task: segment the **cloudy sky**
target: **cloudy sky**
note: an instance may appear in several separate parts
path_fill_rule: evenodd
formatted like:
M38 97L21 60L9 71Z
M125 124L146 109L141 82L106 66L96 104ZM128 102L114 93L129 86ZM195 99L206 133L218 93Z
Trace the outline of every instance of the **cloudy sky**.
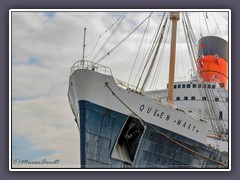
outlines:
M11 17L11 35L12 55L11 59L12 67L12 159L14 167L22 167L21 160L36 161L41 161L45 159L52 162L59 160L57 167L72 168L79 167L79 133L69 106L67 96L69 72L73 63L81 59L83 55L83 29L87 27L86 38L86 44L85 59L92 60L94 56L102 45L113 31L117 24L121 21L121 17L127 15L104 49L95 60L96 61L108 52L125 37L151 13L147 12L57 12L19 12L13 11ZM110 67L115 77L124 81L128 82L132 68L148 19L142 26L114 51L99 63ZM192 12L188 14L195 34L198 40L201 32L204 36L209 35L203 18L208 16L209 30L211 35L221 36L228 41L228 12L214 12L202 13ZM181 29L177 39L181 42L177 52L177 57L179 60L176 66L176 77L182 77L186 76L187 72L191 67L183 35L183 29ZM152 35L155 31L163 13L153 13L149 23L149 27L147 31ZM163 88L166 86L167 78L168 63L162 62L159 77L166 77L160 78L158 87ZM137 73L141 63L141 58L146 52L146 47L143 45L140 53L129 83L135 83L134 78ZM168 59L168 48L167 47L162 56L163 59ZM152 39L146 35L144 41L148 42ZM45 163L42 167L48 167Z

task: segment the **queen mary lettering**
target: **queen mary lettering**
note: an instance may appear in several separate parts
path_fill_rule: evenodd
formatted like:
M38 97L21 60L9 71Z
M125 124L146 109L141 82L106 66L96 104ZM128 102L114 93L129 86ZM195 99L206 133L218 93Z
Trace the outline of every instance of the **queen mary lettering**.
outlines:
M168 121L170 117L170 115L165 113L165 112L157 110L159 109L154 109L151 107L146 107L146 109L144 104L143 103L140 107L140 111L142 112L146 112L147 114L151 114L153 116L161 118L159 119L164 119Z
M146 113L153 116L158 117L160 118L158 119L162 119L168 121L169 121L170 117L171 117L170 115L165 113L164 111L160 111L157 109L152 109L154 108L147 106L149 107L145 107L145 106L146 105L142 104L139 109L140 109L141 112ZM184 128L188 130L195 131L197 134L199 131L196 127L196 126L186 122L180 119L176 120L173 121L173 122L180 127Z

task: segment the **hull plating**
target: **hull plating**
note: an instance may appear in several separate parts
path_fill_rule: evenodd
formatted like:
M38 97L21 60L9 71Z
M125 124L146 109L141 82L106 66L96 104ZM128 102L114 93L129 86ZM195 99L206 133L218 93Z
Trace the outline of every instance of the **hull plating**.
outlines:
M144 125L144 129L133 153L132 152L131 162L127 162L121 159L115 157L113 152L119 137L124 126L129 118L129 116L95 104L84 100L78 101L80 116L80 147L81 167L84 168L228 168L228 154L220 152L217 150L198 142L173 132L148 123ZM214 161L218 161L226 165L224 166L215 163ZM181 143L184 147L180 146L175 142Z

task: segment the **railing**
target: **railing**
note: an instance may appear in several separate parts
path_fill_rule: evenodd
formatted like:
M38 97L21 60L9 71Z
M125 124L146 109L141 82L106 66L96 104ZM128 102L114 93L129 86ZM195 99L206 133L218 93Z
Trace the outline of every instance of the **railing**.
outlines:
M199 114L195 112L190 109L185 108L177 104L174 104L174 108L179 111L181 111L189 115L195 119L199 120L203 122L206 122L207 124L208 120L202 115L199 115Z
M79 69L86 69L98 72L102 74L113 76L110 68L93 62L85 60L80 60L73 64L73 65L71 68L70 75L75 71ZM168 102L161 97L157 95L152 92L144 91L146 92L141 92L139 88L137 88L134 86L118 79L114 78L115 81L118 86L126 90L139 94L148 98L150 98L161 104L165 106L169 106ZM195 113L188 109L182 107L177 104L173 104L173 108L184 113L188 114L193 117L193 118L202 121L206 121L207 123L207 120L202 117L201 117L196 113Z
M136 89L136 87L132 85L118 79L114 78L114 79L118 86L129 91L139 94L146 97L154 100L162 105L170 107L168 102L166 98L165 101L162 97L157 95L152 92L144 91L146 92L140 92L140 88ZM189 109L183 107L178 104L175 103L174 102L172 107L178 111L180 111L186 114L187 114L195 119L196 119L203 122L207 122L208 120L203 116L201 116L198 114Z
M188 75L190 76L176 77L174 78L174 82L178 82L187 81L191 81L195 80L198 81L198 77L195 75L196 76L192 76Z
M135 92L141 94L140 92L140 88L135 88L137 87L130 84L116 78L114 78L114 79L118 86L124 89L129 90L133 92Z
M108 75L112 76L112 72L110 68L96 63L90 61L84 60L80 60L76 62L75 62L71 68L70 73L70 75L75 71L79 69L86 69L98 72L102 74Z
M152 92L148 92L146 91L142 93L145 97L150 98L155 100L157 102L162 104L160 105L163 105L169 107L173 107L171 108L178 110L176 111L180 111L186 114L187 114L195 119L199 120L203 122L208 122L208 120L203 116L201 116L195 112L192 111L192 110L179 105L180 104L173 103L175 102L171 103L174 105L170 106L169 105L168 100L166 98L162 98L162 97L157 95Z

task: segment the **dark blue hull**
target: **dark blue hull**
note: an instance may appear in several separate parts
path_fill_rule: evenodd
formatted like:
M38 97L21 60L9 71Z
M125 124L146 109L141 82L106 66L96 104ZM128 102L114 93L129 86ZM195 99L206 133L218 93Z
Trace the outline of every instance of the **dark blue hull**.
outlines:
M126 124L129 128L135 120L133 118L115 111L100 106L87 101L79 101L80 115L80 147L81 167L84 168L224 168L228 169L228 153L224 153L186 137L162 128L148 124L141 125L140 123L136 126L137 128L130 135L134 134L133 138L124 139L133 128L129 130L125 128ZM129 157L129 162L124 161L123 159L114 157L113 154L114 149L117 143L120 146L124 145Z

